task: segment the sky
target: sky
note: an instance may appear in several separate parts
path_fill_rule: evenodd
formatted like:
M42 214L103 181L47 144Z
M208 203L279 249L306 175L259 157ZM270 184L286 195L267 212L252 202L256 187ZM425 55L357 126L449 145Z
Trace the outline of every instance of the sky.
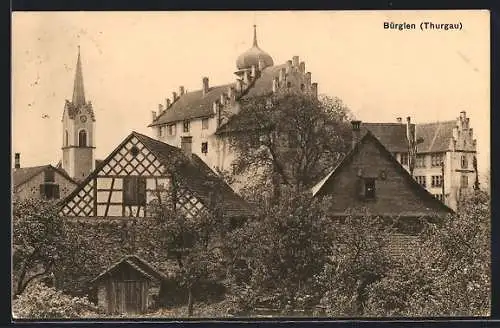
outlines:
M312 82L318 82L318 93L341 98L358 119L367 122L396 122L397 117L411 117L412 122L419 123L457 119L461 110L466 110L478 144L478 164L480 172L488 172L490 160L490 43L488 11L332 11L226 12L14 12L12 22L12 151L21 153L21 166L56 164L62 157L62 117L65 99L71 99L78 47L80 45L86 98L93 103L96 119L96 158L103 160L132 130L153 136L153 131L148 127L154 110L183 85L187 91L201 89L203 76L209 77L210 85L226 84L235 81L236 57L252 46L253 24L257 25L258 42L260 47L271 55L275 64L284 63L296 54L306 65L306 71L312 72ZM462 30L419 30L419 24L423 22L462 24ZM391 30L383 28L384 22L416 23L416 30Z

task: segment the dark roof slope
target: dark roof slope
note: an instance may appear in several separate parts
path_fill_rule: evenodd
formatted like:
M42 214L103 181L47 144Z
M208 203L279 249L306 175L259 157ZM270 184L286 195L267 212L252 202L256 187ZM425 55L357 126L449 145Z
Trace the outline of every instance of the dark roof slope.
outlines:
M111 273L124 263L132 267L143 275L149 279L153 281L162 281L167 279L167 277L143 259L135 255L128 255L121 258L121 259L110 266L102 272L95 278L90 283L94 283L98 282L104 278L108 273Z
M256 79L253 85L246 93L243 97L248 98L265 95L266 94L272 92L272 86L274 77L279 77L279 73L281 69L287 67L286 63L281 65L279 65L268 67L262 70L260 77Z
M416 134L417 138L423 137L423 142L418 145L418 153L437 152L444 152L448 150L450 145L450 140L452 137L453 129L456 125L456 121L443 121L445 122L440 122L420 124L416 124Z
M221 94L227 93L229 88L235 86L234 82L229 84L211 87L206 95L204 95L201 89L196 91L188 92L181 96L167 109L161 114L157 118L150 126L158 125L191 119L204 117L208 117L214 115L213 110L213 104L215 101L220 99Z
M373 140L375 144L380 151L382 155L386 157L389 161L393 163L395 167L399 172L422 199L426 200L431 204L435 205L435 207L448 213L453 213L453 210L437 199L418 183L412 177L400 164L381 142L368 130L356 145L344 158L329 174L311 189L313 196L320 194L323 187L341 171L341 169L350 163L354 157L354 155L358 153L361 146L368 140Z
M364 136L369 129L373 135L392 153L397 152L408 152L408 141L407 137L406 124L396 123L361 123L362 134L360 135Z
M47 165L37 166L33 167L29 167L13 169L13 186L18 187L23 184L27 182L39 174L47 169L51 169L55 171L63 176L71 182L77 185L77 182L73 179L62 169L56 168L49 164Z

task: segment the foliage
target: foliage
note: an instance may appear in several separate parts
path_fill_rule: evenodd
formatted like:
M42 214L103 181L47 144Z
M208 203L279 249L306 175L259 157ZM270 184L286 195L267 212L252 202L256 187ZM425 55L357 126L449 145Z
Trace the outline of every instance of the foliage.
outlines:
M392 227L378 217L372 216L367 213L353 213L345 218L336 220L334 227L335 234L334 245L331 260L325 267L319 278L322 288L325 292L320 303L326 315L335 317L360 316L364 314L367 300L367 291L372 284L384 277L391 263L391 259L387 252L387 243L390 239Z
M237 157L235 161L236 174L240 174L249 171L255 177L254 171L264 168L268 168L267 179L271 184L274 199L280 198L280 190L279 186L284 185L294 188L296 192L303 191L310 186L312 182L318 181L349 149L350 131L347 121L350 116L349 111L340 100L325 97L319 100L310 96L292 93L281 95L268 95L242 100L240 112L233 118L232 124L245 127L244 131L235 132L230 135L230 142L236 151Z
M47 287L42 283L35 283L28 286L13 302L13 314L15 318L30 319L61 319L82 318L97 314L97 307L92 304L86 298L74 297L69 296L51 287Z
M322 202L312 198L306 194L296 194L289 191L279 204L263 210L259 219L250 221L246 224L232 233L227 243L235 246L230 257L233 259L229 274L232 293L230 297L236 305L234 312L248 312L258 306L267 306L285 311L295 308L310 307L319 300L321 292L316 277L321 273L331 254L332 238L326 213L328 212L328 199Z
M397 265L380 281L372 286L370 293L370 313L374 315L386 314L404 316L484 316L489 315L491 298L490 293L490 202L488 194L479 191L463 201L458 212L448 217L438 224L430 224L422 236L422 246L419 250L415 250L415 256L406 259Z

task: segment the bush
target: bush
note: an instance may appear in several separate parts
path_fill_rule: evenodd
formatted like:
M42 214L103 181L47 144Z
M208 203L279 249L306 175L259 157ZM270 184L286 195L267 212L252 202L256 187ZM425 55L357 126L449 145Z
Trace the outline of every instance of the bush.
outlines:
M42 283L34 283L26 288L24 292L15 299L12 304L13 316L18 319L64 319L89 317L97 314L97 307L89 302L87 298L73 297L62 293L62 292L47 286Z

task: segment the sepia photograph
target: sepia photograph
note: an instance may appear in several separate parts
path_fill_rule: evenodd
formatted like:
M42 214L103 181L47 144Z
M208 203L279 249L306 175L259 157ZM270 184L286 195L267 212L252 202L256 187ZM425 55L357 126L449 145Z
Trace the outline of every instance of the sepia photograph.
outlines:
M207 320L277 318L345 319L357 318L488 317L491 312L490 87L490 14L488 10L375 11L78 11L12 12L11 227L11 299L13 320L188 319Z

